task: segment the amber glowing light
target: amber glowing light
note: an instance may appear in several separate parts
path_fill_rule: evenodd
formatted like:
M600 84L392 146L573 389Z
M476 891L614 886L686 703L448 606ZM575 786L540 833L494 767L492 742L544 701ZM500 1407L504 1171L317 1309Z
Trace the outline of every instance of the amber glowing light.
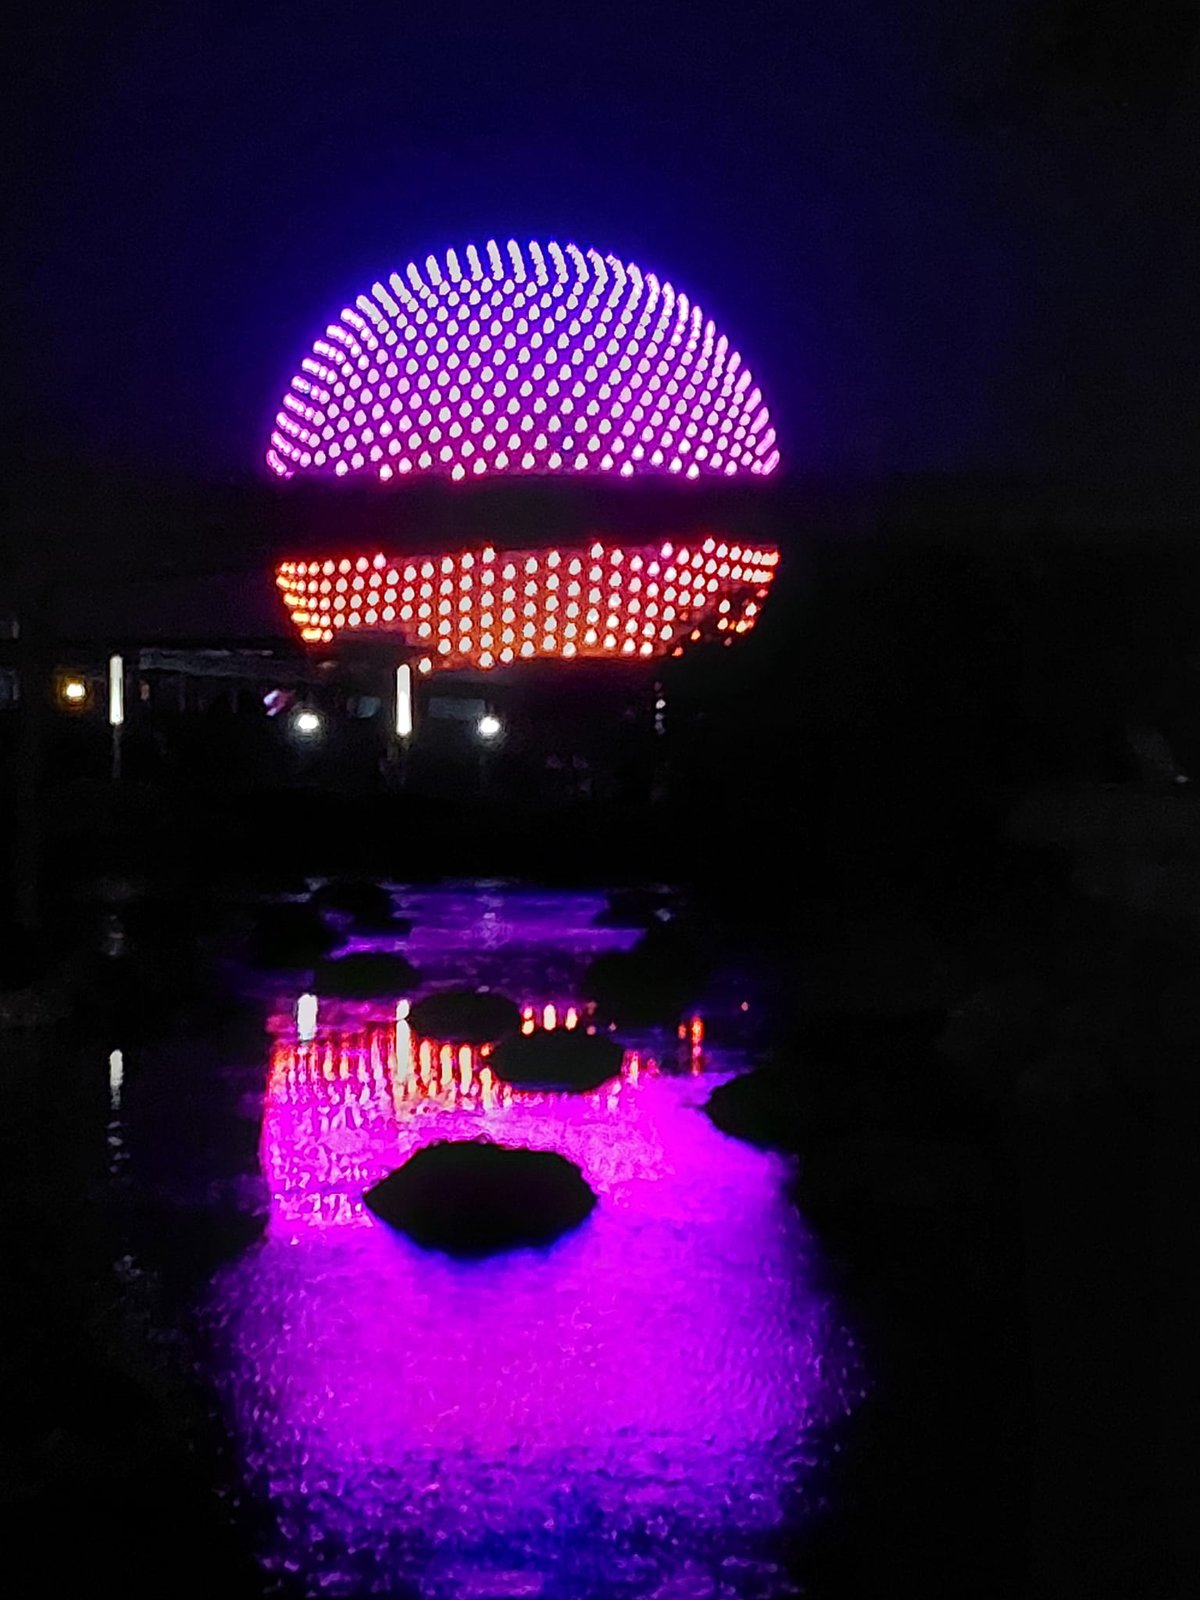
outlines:
M343 635L393 634L422 656L417 668L426 672L430 664L486 669L532 658L644 658L680 653L686 643L741 635L753 629L776 572L779 552L769 547L734 544L711 537L686 544L666 543L633 547L596 542L588 546L499 551L487 546L441 555L390 556L384 553L281 563L275 578L292 621L305 641L324 645Z

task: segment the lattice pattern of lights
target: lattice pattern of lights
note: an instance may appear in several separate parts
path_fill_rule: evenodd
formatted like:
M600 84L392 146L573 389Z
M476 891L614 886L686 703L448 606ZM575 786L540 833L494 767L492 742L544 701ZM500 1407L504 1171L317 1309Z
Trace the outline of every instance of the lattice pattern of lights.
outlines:
M685 293L615 256L558 244L500 247L490 240L482 252L468 245L462 263L454 250L375 284L317 338L282 400L265 458L275 474L367 475L385 482L417 473L465 480L492 474L602 473L617 476L770 474L779 463L776 435L760 390L735 349Z
M487 547L439 556L390 557L384 554L281 563L276 580L294 624L307 642L328 643L338 634L398 633L413 650L429 652L417 663L486 669L532 658L652 657L681 652L687 642L746 633L756 624L778 564L778 551L706 538L691 547L670 544L631 548L595 543L586 548L497 551Z

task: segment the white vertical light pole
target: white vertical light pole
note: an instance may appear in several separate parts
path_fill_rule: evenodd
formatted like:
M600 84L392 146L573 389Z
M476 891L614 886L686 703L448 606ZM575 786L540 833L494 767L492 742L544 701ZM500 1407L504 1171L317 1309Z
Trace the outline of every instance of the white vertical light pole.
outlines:
M398 781L402 788L406 785L408 758L414 728L414 705L412 669L406 661L396 668L395 683L394 731L399 746Z
M108 670L108 718L111 731L112 775L114 782L121 776L121 736L125 718L124 699L124 664L121 654L114 654L109 657Z
M412 673L409 664L403 662L396 670L395 713L395 734L402 740L408 740L412 735L414 726Z

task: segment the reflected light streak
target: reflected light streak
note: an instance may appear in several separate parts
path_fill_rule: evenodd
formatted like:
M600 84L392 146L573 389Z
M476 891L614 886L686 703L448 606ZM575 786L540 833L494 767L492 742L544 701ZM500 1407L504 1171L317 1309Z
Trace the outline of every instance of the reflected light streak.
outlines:
M305 993L298 997L295 1008L295 1021L297 1036L300 1041L309 1041L315 1036L319 1011L319 1000L315 994Z
M114 1049L109 1055L109 1088L110 1106L112 1110L116 1111L120 1109L124 1079L124 1069L123 1052L119 1049Z
M698 1013L694 1013L691 1017L680 1023L677 1032L681 1046L680 1053L681 1070L685 1068L696 1075L704 1070L705 1055L704 1049L705 1029L703 1017Z

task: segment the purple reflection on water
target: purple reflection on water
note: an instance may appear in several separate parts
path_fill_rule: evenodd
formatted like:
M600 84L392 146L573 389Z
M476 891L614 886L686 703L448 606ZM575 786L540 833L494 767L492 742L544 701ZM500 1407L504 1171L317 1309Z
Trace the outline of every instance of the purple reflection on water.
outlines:
M309 1592L478 1596L535 1594L568 1600L605 1596L779 1595L790 1591L770 1552L772 1529L804 1513L829 1428L862 1388L855 1350L827 1296L812 1287L812 1243L784 1195L787 1164L718 1134L700 1110L714 1080L667 1072L644 1052L627 1058L620 1080L591 1095L525 1094L494 1083L484 1061L447 1041L414 1041L406 1024L335 1025L307 1044L284 1032L271 1050L261 1155L273 1202L267 1240L213 1284L211 1309L223 1348L222 1382L252 1488L270 1498L275 1529L264 1559ZM600 1199L590 1219L552 1248L466 1264L422 1252L363 1211L362 1191L419 1147L438 1138L480 1137L560 1151L578 1163Z

